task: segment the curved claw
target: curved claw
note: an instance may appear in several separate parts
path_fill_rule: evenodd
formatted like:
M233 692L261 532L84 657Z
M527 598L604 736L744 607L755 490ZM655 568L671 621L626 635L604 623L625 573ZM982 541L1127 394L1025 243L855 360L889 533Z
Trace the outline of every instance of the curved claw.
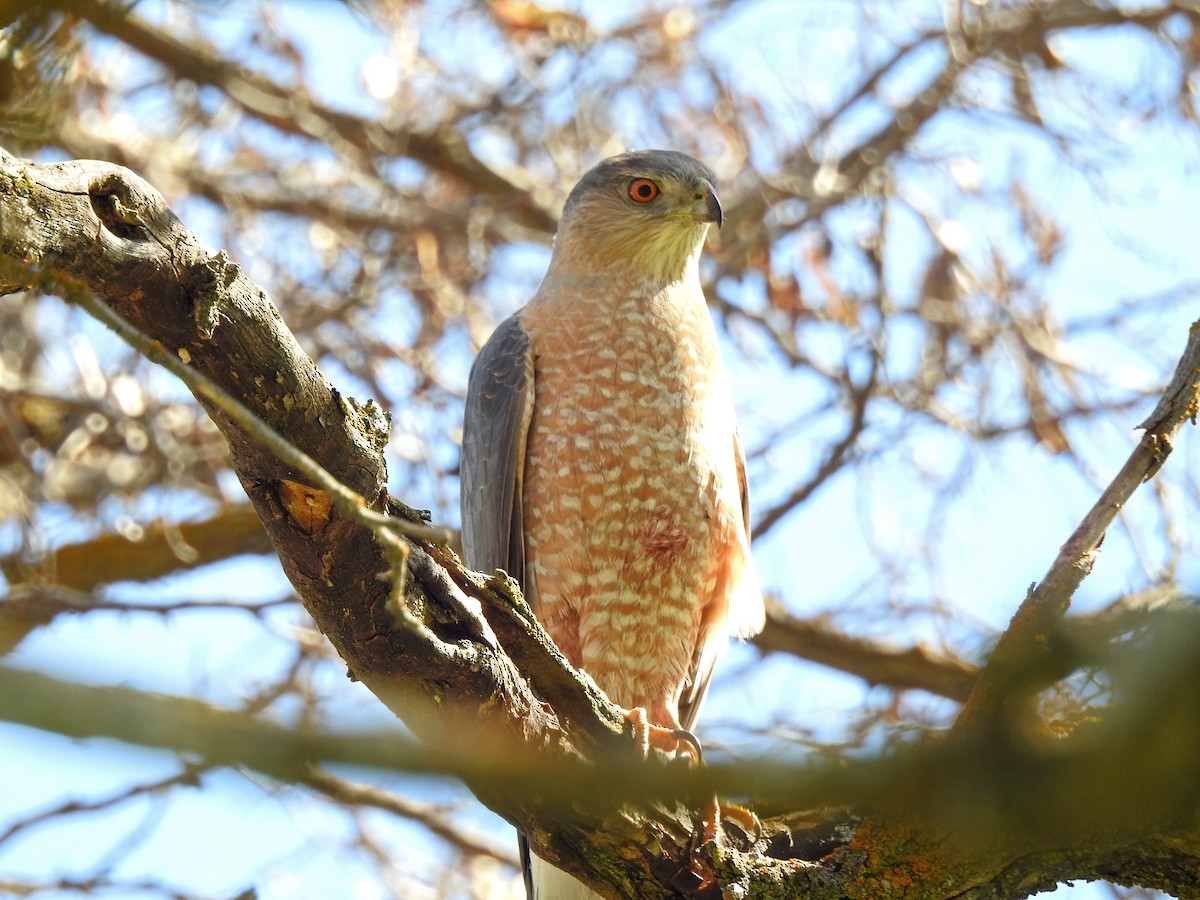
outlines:
M635 707L620 712L632 726L634 737L644 754L652 747L667 753L673 753L678 757L693 759L702 764L702 749L698 738L689 730L655 724L651 722L644 707Z
M671 737L678 742L687 743L694 752L694 756L697 763L703 763L703 755L701 745L697 737L691 732L685 729L673 729L670 733ZM677 746L676 752L678 756L679 751Z

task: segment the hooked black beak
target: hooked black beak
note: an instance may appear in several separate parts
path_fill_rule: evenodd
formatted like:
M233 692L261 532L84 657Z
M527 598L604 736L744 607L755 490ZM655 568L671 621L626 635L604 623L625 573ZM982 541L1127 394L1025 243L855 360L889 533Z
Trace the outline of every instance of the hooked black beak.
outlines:
M723 212L718 198L714 188L706 183L702 183L701 189L696 192L693 212L697 222L715 223L719 230L723 221Z

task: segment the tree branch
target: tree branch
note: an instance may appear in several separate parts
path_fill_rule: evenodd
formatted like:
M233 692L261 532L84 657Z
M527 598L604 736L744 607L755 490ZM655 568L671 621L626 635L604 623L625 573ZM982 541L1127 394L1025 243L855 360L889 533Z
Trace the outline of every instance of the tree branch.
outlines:
M750 641L763 652L785 652L861 678L872 685L884 685L896 689L919 689L955 700L966 700L978 675L978 668L960 660L939 656L919 646L898 650L861 638L853 637L830 628L819 621L808 621L791 616L778 604L769 604L766 628Z
M48 624L64 609L82 609L82 605L46 602L42 586L76 595L88 594L101 584L119 580L150 580L243 553L268 552L272 549L257 514L247 506L226 508L215 516L200 522L152 525L139 542L117 534L106 534L85 542L64 546L33 565L14 555L0 558L0 572L11 585L9 596L0 606L0 658L12 650L35 628ZM22 589L36 588L22 599Z
M552 234L557 218L532 195L530 178L519 173L500 174L477 158L459 131L445 128L429 133L399 129L332 108L304 92L279 85L266 76L231 61L197 39L185 40L132 14L127 4L105 0L55 0L54 6L87 19L97 28L109 33L182 78L217 88L247 113L284 132L310 138L335 148L352 149L363 165L380 152L398 153L463 182L473 191L506 198L505 212L529 229Z
M1200 396L1200 321L1189 329L1189 339L1172 378L1154 412L1139 426L1145 433L1115 477L1064 544L1041 583L1032 588L1012 618L958 717L956 728L982 727L992 716L1024 715L1024 702L1045 685L1029 681L1014 689L1042 659L1063 651L1051 639L1079 584L1093 570L1106 530L1136 490L1158 472L1173 448L1179 432L1186 422L1195 422Z

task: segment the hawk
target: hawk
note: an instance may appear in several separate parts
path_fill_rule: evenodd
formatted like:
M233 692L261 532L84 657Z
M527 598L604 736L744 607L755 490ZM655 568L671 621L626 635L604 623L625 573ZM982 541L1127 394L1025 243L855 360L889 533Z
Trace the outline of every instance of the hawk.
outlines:
M705 165L680 151L650 150L607 158L586 173L568 197L558 228L547 273L532 300L498 327L481 351L470 373L463 433L461 499L465 564L477 570L504 569L516 578L543 626L573 665L585 672L636 721L647 723L653 743L669 742L694 723L718 656L731 635L750 636L763 626L763 603L751 563L745 462L736 427L733 399L699 277L699 257L710 224L723 223L713 172ZM526 880L534 900L596 896L572 878L535 859Z

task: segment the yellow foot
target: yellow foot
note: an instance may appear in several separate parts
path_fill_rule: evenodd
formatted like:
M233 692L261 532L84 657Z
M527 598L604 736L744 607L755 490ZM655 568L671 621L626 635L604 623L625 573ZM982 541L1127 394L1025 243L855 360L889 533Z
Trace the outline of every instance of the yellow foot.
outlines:
M694 885L693 890L698 892L711 886L715 879L715 874L708 860L708 848L721 840L723 833L723 822L728 821L737 825L755 844L761 837L763 832L761 823L756 815L748 809L732 804L723 804L715 797L700 813L700 829L695 838L690 855L688 874Z
M700 743L694 734L682 728L665 727L650 723L645 707L636 707L626 710L622 710L622 714L633 727L635 739L638 743L643 755L648 755L651 747L680 758L702 762L702 753Z
M724 823L731 823L737 826L750 839L751 843L757 843L763 836L763 826L756 814L748 808L726 802L722 803L715 798L711 807L715 809L716 829L713 839L719 836Z

